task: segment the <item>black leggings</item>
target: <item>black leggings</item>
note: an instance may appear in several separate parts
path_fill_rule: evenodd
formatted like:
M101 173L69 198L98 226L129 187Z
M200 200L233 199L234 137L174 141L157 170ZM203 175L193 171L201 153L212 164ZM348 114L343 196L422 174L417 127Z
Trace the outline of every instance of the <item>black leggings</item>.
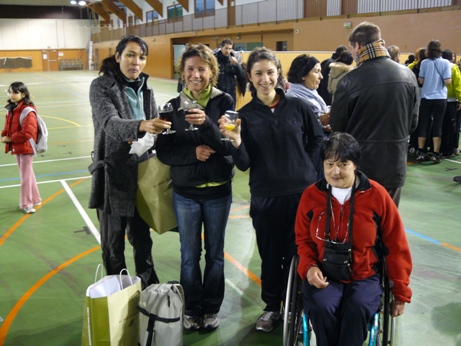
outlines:
M446 107L447 103L447 99L442 99L430 100L423 98L420 105L419 114L418 137L427 138L430 131L429 127L432 118L432 137L441 137L442 133L442 125Z

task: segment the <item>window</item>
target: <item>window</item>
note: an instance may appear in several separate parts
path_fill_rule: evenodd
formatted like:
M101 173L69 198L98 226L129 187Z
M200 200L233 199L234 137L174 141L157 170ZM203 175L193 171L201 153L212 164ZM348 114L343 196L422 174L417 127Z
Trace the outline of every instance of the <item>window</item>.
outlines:
M183 7L180 5L175 5L167 7L167 17L169 21L175 21L182 20L183 12Z
M129 17L128 15L128 26L133 26L134 24L134 16L130 15Z
M215 15L215 0L195 0L195 16L198 17L211 16Z
M147 23L151 23L152 22L159 19L159 15L157 11L149 11L147 12L146 13L146 19Z

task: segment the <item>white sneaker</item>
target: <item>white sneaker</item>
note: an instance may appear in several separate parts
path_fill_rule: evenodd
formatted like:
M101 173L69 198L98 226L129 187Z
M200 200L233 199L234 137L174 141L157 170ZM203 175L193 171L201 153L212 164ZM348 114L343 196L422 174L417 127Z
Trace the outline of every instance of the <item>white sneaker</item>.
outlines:
M26 214L36 213L35 212L37 211L32 207L26 207L24 208L23 209Z
M216 329L219 325L219 319L217 314L206 314L203 316L203 320L202 327L209 330Z
M184 315L183 325L185 329L190 330L197 330L201 328L202 324L202 317L200 316L194 316Z

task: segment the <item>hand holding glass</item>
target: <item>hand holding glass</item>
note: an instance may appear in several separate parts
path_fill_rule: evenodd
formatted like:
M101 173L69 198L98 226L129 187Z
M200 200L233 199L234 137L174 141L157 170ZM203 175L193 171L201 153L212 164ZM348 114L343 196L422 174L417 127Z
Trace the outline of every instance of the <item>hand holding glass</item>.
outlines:
M236 125L236 120L237 120L239 115L238 112L229 110L225 112L225 116L226 116L228 120L225 125L225 129L229 131L233 131L235 129ZM222 138L223 141L233 141L233 139L227 136Z
M198 109L199 107L198 103L194 100L195 101L189 100L185 100L183 104L184 112L185 115L189 113L191 109ZM194 131L199 129L195 127L194 127L192 123L190 123L189 128L186 129L186 131Z
M158 105L158 111L160 119L164 120L165 121L172 122L173 112L173 108L171 104L172 103L166 103L162 105ZM162 134L166 135L175 133L176 131L170 129L166 129Z

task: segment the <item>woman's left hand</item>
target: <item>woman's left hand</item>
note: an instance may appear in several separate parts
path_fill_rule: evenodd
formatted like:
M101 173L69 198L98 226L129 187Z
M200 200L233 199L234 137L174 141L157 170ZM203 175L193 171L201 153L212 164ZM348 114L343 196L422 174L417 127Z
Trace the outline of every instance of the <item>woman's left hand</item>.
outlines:
M206 115L204 111L200 109L196 108L191 109L187 111L189 112L185 115L185 120L190 123L194 125L203 125L206 119Z
M397 300L394 299L391 303L391 316L393 317L397 317L403 314L404 312L405 306L405 302L401 302Z

